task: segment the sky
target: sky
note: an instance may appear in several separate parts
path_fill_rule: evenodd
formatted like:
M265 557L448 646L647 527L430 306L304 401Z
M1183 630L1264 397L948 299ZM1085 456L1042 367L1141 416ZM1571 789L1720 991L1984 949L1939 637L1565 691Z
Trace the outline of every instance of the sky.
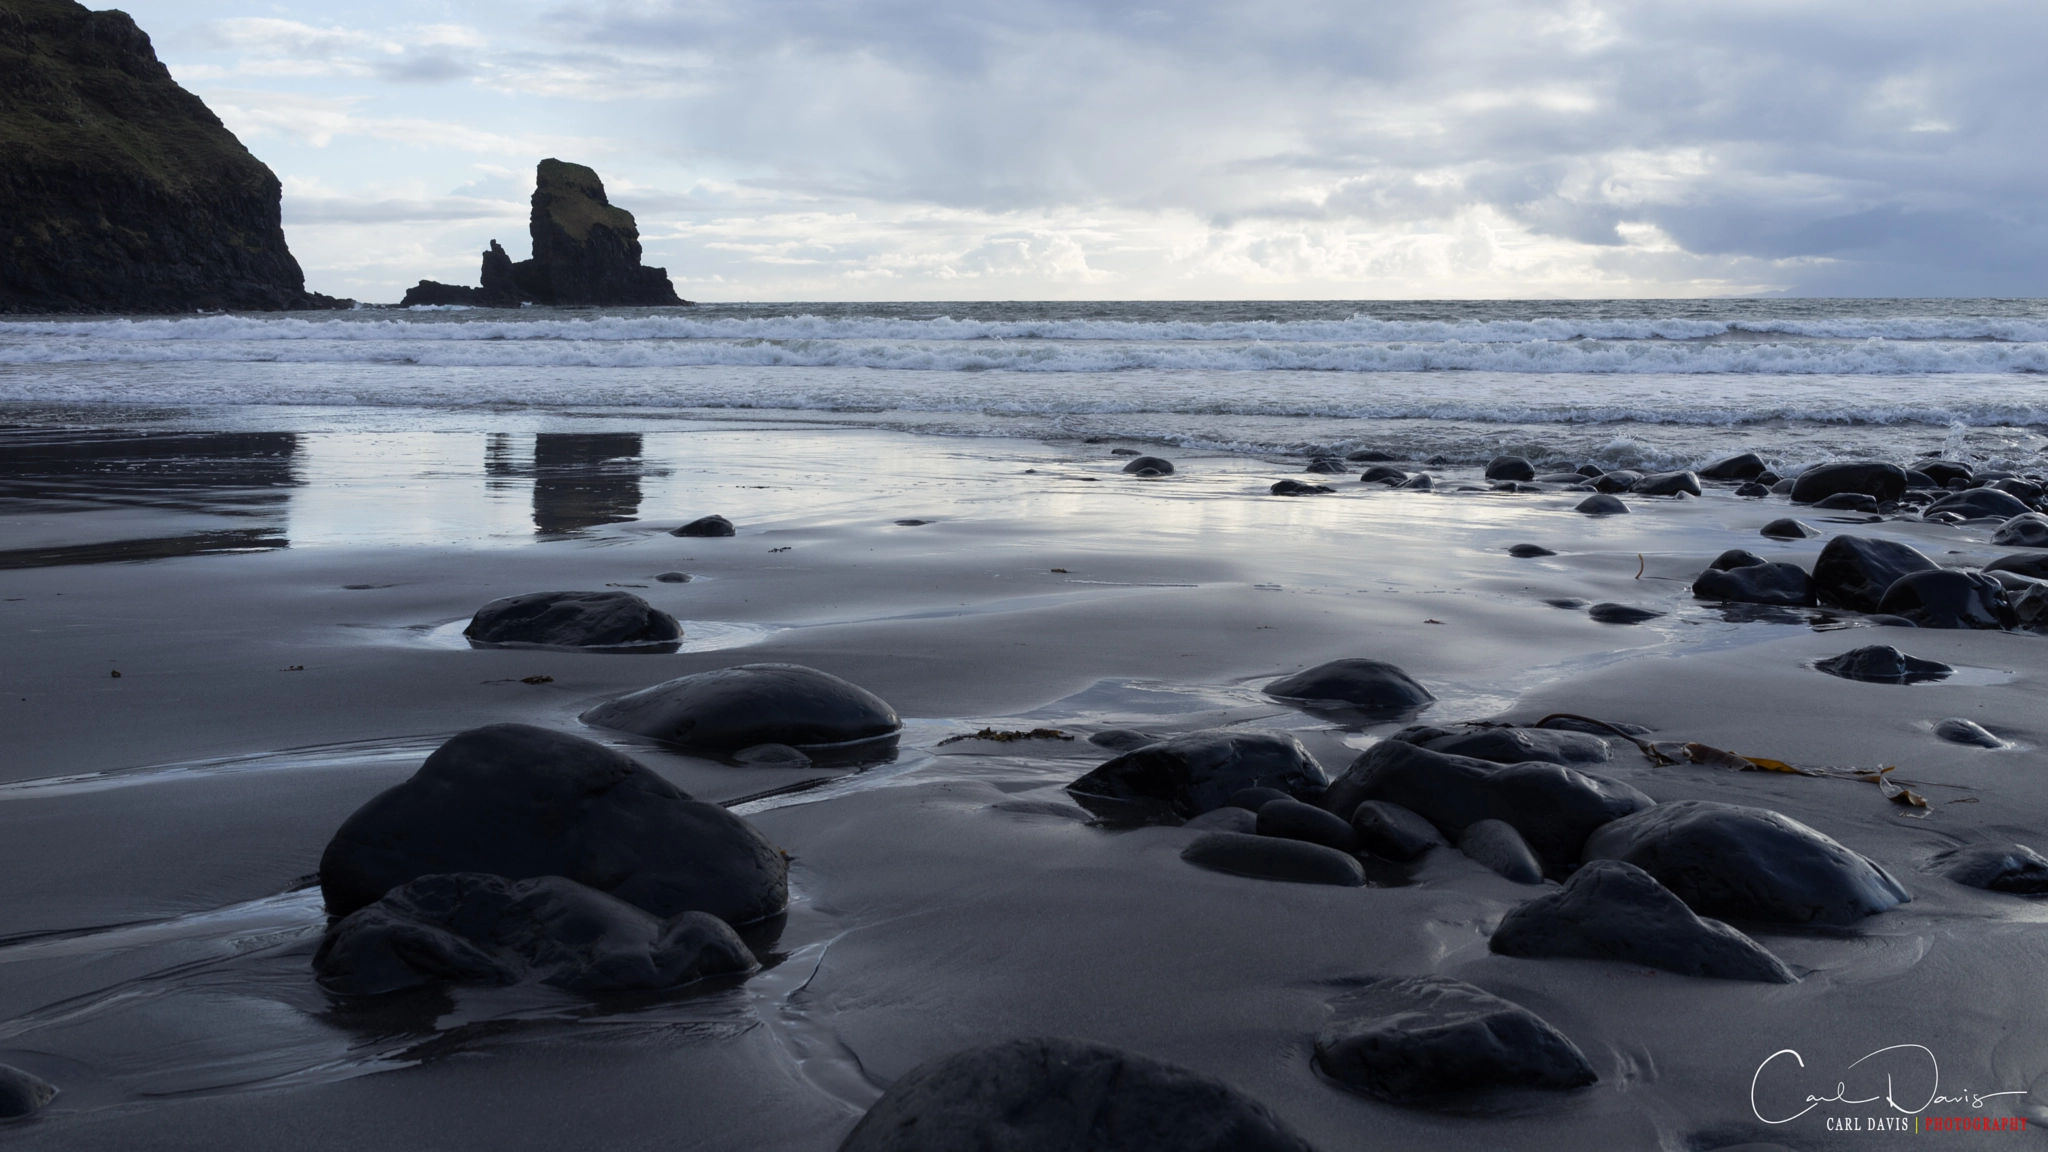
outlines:
M285 229L313 290L389 302L420 277L475 284L480 250L494 237L523 259L534 164L550 155L595 167L616 204L636 214L648 263L665 266L684 297L707 301L1171 299L1611 298L1781 293L1804 296L2048 296L2047 6L2035 0L1375 0L1190 0L1170 5L1099 0L358 0L346 5L250 0L125 0L166 64L283 180Z

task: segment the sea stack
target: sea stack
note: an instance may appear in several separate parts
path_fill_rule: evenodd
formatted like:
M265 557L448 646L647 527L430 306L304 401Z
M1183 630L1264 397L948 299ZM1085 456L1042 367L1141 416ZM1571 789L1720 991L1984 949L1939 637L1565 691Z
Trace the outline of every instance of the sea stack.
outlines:
M281 228L281 184L197 97L181 88L155 56L150 39L125 12L89 10L73 0L0 0L0 312L171 312L224 309L271 310L335 307L348 303L309 292Z
M556 305L679 305L691 303L678 298L664 268L643 267L637 228L633 214L610 204L599 176L589 167L550 158L538 163L530 223L533 257L514 264L495 238L483 254L479 289L424 280L407 293L401 305L462 304L492 307L514 307L527 302Z

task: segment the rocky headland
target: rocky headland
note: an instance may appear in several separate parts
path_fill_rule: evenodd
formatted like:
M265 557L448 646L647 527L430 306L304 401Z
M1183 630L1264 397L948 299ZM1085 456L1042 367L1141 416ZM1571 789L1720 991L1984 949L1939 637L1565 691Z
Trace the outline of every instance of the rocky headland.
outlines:
M690 304L677 296L664 268L645 267L634 215L609 203L600 177L592 168L551 158L538 163L530 222L533 257L514 263L495 238L482 256L479 288L424 280L408 291L400 306L455 305L514 308L523 304L660 306Z
M74 0L0 0L0 313L81 312L174 312L223 309L272 310L338 307L348 303L305 290L302 269L289 251L280 221L281 183L196 96L180 87L155 55L149 38L125 12L89 10Z

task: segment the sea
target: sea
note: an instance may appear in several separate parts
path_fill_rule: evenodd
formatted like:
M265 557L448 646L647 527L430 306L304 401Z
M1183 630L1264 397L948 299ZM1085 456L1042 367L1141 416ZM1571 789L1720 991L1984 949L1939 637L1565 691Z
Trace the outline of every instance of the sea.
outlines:
M184 426L472 427L513 420L603 424L695 420L859 425L934 436L1136 441L1171 448L1285 458L1375 450L1397 457L1472 464L1503 453L1612 466L1681 467L1754 450L1785 472L1832 459L1950 457L2038 467L2048 440L2048 299L1718 299L1567 302L1551 301L704 304L672 309L360 309L326 313L8 319L0 322L0 420L20 427L172 421Z

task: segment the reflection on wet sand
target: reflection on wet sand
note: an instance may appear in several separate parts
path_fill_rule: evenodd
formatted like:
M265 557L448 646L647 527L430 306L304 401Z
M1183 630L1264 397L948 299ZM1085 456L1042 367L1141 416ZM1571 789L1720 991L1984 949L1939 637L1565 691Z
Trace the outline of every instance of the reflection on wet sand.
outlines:
M524 464L516 454L513 437L505 434L490 434L485 445L485 472L490 488L502 491L522 479L531 479L535 533L546 536L571 535L591 527L636 520L642 496L640 480L644 473L642 436L637 433L539 433L534 436L531 465Z

